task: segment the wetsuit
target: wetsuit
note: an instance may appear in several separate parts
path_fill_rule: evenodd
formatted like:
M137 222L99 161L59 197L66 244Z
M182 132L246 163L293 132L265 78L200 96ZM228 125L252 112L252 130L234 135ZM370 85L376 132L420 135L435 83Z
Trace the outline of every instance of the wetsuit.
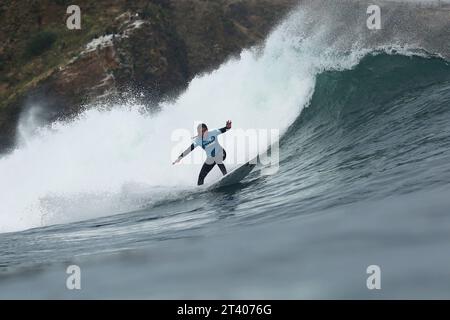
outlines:
M226 158L226 152L218 142L218 136L228 130L225 126L224 128L208 131L207 135L203 137L196 137L194 141L191 146L187 149L180 155L180 159L184 157L192 151L198 146L201 146L205 151L207 155L207 158L201 169L198 179L198 185L204 185L204 179L213 168L217 164L223 175L227 174L227 171L223 162Z

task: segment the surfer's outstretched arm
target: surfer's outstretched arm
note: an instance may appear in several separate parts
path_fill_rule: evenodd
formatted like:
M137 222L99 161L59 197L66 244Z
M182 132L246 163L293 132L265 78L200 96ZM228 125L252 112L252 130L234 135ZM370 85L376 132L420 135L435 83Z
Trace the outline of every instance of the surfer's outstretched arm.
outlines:
M218 130L222 133L224 133L229 130L230 130L232 126L232 123L229 119L226 123L226 126L222 128L221 128Z
M191 146L186 149L177 159L177 160L172 163L175 164L181 161L182 158L186 156L192 151L195 149L195 144L191 144Z

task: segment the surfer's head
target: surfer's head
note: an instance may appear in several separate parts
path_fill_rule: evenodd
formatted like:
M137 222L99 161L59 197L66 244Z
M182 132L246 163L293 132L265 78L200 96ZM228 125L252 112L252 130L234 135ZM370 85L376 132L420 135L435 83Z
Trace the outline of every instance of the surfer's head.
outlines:
M205 133L206 132L208 131L208 128L206 124L202 123L203 124L199 124L197 128L197 132L199 137L202 137Z

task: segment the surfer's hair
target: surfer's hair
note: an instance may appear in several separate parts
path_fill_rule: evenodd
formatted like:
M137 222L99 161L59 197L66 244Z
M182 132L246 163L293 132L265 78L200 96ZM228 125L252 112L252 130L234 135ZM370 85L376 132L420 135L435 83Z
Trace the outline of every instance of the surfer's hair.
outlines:
M208 128L206 124L204 123L202 123L198 125L197 129L198 131L201 127L202 130L208 130Z

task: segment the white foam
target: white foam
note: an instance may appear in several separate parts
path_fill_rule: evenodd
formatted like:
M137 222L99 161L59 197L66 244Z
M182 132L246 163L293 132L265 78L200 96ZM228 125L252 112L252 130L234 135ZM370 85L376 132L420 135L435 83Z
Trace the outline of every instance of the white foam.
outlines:
M286 130L308 104L314 90L316 74L324 70L341 70L353 67L369 50L357 47L344 53L323 44L333 29L324 25L307 34L308 13L301 10L293 14L269 36L262 50L255 49L243 51L238 59L230 60L213 72L195 78L184 93L174 102L167 102L160 105L162 111L154 115L147 114L140 105L116 105L110 108L91 109L83 113L75 120L68 122L58 122L27 137L26 141L11 154L0 159L0 232L15 231L57 223L62 223L134 210L147 203L183 190L194 190L200 164L171 166L174 143L171 139L172 131L183 128L191 131L195 121L205 121L211 128L224 126L226 119L232 119L235 127L245 129L253 128ZM87 49L109 44L113 35L109 35L89 44ZM224 144L231 159L235 157L232 142L227 140Z

